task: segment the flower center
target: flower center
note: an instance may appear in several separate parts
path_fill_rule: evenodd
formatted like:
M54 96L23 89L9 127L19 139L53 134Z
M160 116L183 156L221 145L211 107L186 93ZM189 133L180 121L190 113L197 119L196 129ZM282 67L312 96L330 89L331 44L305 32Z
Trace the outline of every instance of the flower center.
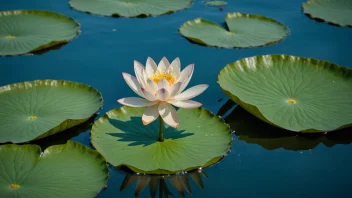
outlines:
M15 36L9 35L7 37L8 39L12 39L16 37Z
M20 188L20 186L16 184L12 184L8 187L11 189L16 189Z
M155 82L156 83L157 83L163 79L167 80L168 81L170 86L174 84L176 80L176 76L172 73L168 72L162 72L156 71L149 79Z
M29 120L33 121L37 119L37 116L31 115L33 116L29 116Z
M288 103L292 104L296 104L296 100L292 99L290 99L289 98Z

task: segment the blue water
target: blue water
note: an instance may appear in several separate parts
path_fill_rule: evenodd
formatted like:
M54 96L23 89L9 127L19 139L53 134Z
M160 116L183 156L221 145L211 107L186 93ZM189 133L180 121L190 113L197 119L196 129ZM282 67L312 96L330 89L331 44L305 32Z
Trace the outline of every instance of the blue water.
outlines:
M133 73L133 59L145 64L148 55L158 61L164 56L171 60L180 56L182 66L195 63L195 71L190 85L205 83L211 85L204 93L196 98L206 108L216 114L228 99L217 84L217 75L225 65L245 57L268 54L285 54L323 59L344 66L352 67L351 51L352 41L352 28L344 28L314 21L302 13L301 4L303 0L230 0L221 13L218 8L203 6L200 0L196 1L191 8L170 15L148 18L117 18L96 16L76 11L70 8L67 0L0 0L0 10L27 9L52 10L74 18L81 24L81 34L71 42L58 50L53 50L41 55L9 57L0 57L0 85L39 79L62 79L81 82L92 86L100 90L104 98L104 106L100 113L99 117L109 110L121 106L115 101L120 98L133 95L121 76L122 72ZM303 150L278 148L267 150L257 142L248 143L235 135L231 153L220 163L205 170L209 177L203 179L205 189L203 190L191 182L192 197L217 197L266 198L283 197L287 198L316 197L352 197L352 170L352 147L347 139L347 144L341 144L338 140L330 148L318 142L312 148ZM179 34L178 29L185 21L200 17L219 23L223 23L226 12L242 12L262 15L276 19L289 27L290 33L286 39L276 44L264 47L247 49L221 49L193 44ZM119 188L125 175L110 167L110 177L107 188L99 194L97 198L116 197L133 197L134 185L121 192ZM71 138L90 147L90 134L89 129ZM299 148L301 139L292 138L293 144ZM150 197L147 187L139 197ZM268 137L265 141L269 144L278 137ZM171 191L178 198L177 192L170 186ZM352 132L352 128L344 131ZM253 124L259 123L254 119Z

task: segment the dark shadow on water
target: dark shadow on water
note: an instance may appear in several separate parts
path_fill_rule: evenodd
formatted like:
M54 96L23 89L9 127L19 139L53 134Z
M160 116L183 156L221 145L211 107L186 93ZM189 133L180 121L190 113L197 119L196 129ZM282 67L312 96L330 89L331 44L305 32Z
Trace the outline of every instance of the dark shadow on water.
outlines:
M121 133L108 133L109 135L121 138L116 141L132 142L128 145L133 146L142 145L146 146L150 145L154 143L158 140L159 136L159 121L157 120L145 126L142 122L141 117L131 117L131 120L127 121L122 121L111 119L109 119L110 124L121 131ZM185 133L185 130L180 130L170 127L164 127L164 139L177 139L182 138L193 135L193 133Z
M246 142L250 144L256 144L268 150L272 150L280 148L283 148L287 150L306 150L313 149L320 144L323 144L327 147L331 147L338 144L352 144L352 128L347 128L332 132L324 133L300 133L289 131L275 127L269 124L262 121L251 114L241 107L237 106L225 119L226 123L228 123L234 132L238 139Z
M203 183L202 176L208 179L208 175L204 172L205 171L201 169L190 172L182 174L172 175L160 175L156 176L148 175L138 175L135 173L127 173L123 171L118 171L125 175L124 179L121 184L120 191L127 189L131 184L135 183L134 197L138 197L148 185L149 187L149 192L151 197L153 198L157 196L161 198L163 197L167 198L169 196L173 196L172 190L178 192L181 197L185 197L185 192L192 194L192 188L191 190L190 180L192 180L196 185L202 189L204 189L204 185Z

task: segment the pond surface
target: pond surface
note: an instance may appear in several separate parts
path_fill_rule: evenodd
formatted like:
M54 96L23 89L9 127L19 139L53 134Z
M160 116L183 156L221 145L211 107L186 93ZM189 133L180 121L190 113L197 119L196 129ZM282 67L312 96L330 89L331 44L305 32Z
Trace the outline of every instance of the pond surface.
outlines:
M304 15L301 6L302 0L230 0L221 12L217 7L206 7L199 0L189 9L169 15L149 18L117 18L96 16L76 11L70 8L67 0L1 0L1 10L28 9L50 10L75 18L81 25L81 34L70 43L57 50L52 50L41 55L9 57L0 57L0 85L39 79L61 79L75 81L90 85L100 90L104 98L104 106L100 113L99 117L109 110L121 106L115 100L135 94L128 87L122 77L121 72L133 73L133 59L145 64L148 55L158 62L164 55L170 60L180 56L182 68L191 63L195 63L195 70L190 86L205 83L211 85L204 93L196 98L206 108L214 113L218 112L228 99L217 84L217 74L227 64L248 56L271 54L285 54L315 58L334 62L339 65L352 67L351 49L352 43L352 28L343 28L315 21ZM192 194L186 197L244 197L248 198L265 197L269 198L280 197L290 198L309 197L352 197L352 170L352 155L351 135L343 136L344 142L339 138L314 137L310 138L291 137L281 141L280 137L274 134L260 140L256 139L244 140L236 134L231 152L220 163L205 170L209 178L203 178L204 190L191 181ZM289 36L279 43L264 47L245 49L221 49L193 44L179 34L178 29L185 21L200 17L223 24L226 12L242 12L262 15L273 18L287 25L290 30ZM107 188L99 194L97 198L114 197L133 197L135 183L120 193L120 187L125 175L110 166L110 177ZM90 129L85 129L80 133L75 133L71 139L90 146ZM244 121L255 126L263 123L247 115L248 119ZM149 197L149 191L146 187L139 197ZM168 183L170 189L177 198L179 196L176 190ZM352 128L344 130L345 134L352 131ZM222 114L226 117L230 112ZM231 115L227 120L231 122Z

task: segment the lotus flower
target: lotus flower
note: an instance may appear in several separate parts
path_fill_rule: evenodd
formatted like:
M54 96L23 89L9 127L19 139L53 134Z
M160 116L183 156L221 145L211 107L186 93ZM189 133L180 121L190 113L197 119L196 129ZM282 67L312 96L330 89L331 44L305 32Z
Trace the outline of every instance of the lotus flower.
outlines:
M152 58L148 57L145 69L142 64L137 61L134 61L134 68L136 77L126 73L122 73L123 76L129 87L138 95L143 98L134 97L130 97L119 99L118 102L124 105L132 107L147 107L143 114L142 119L143 124L147 125L157 119L160 115L164 122L173 128L177 128L179 124L174 106L182 108L196 108L201 106L202 104L189 99L197 96L203 92L208 88L208 85L203 84L192 87L184 91L192 76L194 68L194 64L189 65L181 71L180 68L180 61L178 57L170 63L164 56L157 66Z

